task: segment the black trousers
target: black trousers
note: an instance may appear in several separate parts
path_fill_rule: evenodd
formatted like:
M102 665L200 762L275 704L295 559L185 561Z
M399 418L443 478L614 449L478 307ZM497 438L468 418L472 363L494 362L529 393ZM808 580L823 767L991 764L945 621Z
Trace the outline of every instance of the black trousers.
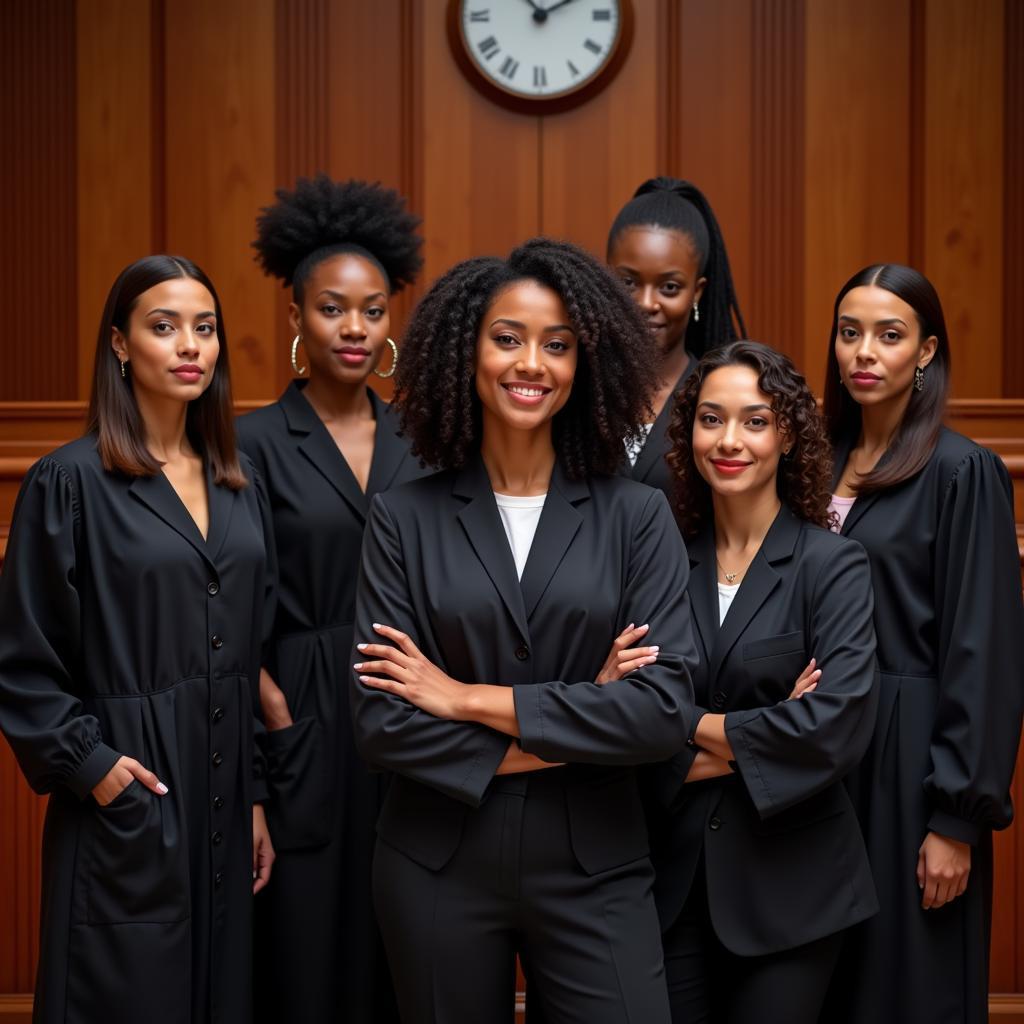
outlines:
M374 901L396 988L402 1024L510 1024L514 1019L515 955L519 952L527 966L530 1006L537 1005L546 1024L670 1024L658 924L652 896L653 872L647 857L590 877L581 869L572 852L561 772L551 771L497 779L481 807L468 816L459 848L445 868L433 873L379 839L374 862Z
M724 947L715 934L708 906L706 881L702 859L682 913L664 935L664 954L673 1024L816 1024L839 954L843 935L842 931L791 950L758 957L740 957Z

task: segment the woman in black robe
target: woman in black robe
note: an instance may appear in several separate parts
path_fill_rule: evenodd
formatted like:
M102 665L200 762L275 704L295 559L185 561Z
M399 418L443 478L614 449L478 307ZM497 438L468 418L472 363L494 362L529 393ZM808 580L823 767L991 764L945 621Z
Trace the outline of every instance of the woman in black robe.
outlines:
M667 433L674 406L674 397L702 355L714 347L747 335L735 291L723 236L708 200L694 184L674 178L660 177L643 182L613 220L607 243L607 263L637 301L657 342L657 375L649 412L653 418L642 424L640 435L627 445L626 475L660 489L672 500L671 474L665 459L669 449Z
M209 279L195 265L180 257L152 256L125 268L108 296L98 337L88 434L41 459L30 471L18 497L0 588L0 725L33 789L49 797L44 835L40 957L33 1019L39 1024L175 1024L250 1020L250 944L252 894L266 884L273 855L259 801L266 795L254 737L261 636L270 605L271 556L265 545L265 497L250 464L234 447L226 338L218 300Z
M841 532L861 542L871 559L881 691L874 741L850 784L869 851L882 912L850 933L824 1020L894 1024L980 1024L986 1020L992 884L992 830L1006 828L1013 817L1009 793L1020 734L1024 672L1024 622L1011 481L997 456L943 426L950 372L949 344L941 304L931 284L919 272L897 265L875 265L862 270L843 286L835 302L825 389L825 412L837 456L833 506L845 518Z
M351 1024L382 1024L395 1016L394 999L370 901L370 864L383 775L370 772L354 750L347 695L358 562L369 503L374 494L424 473L397 432L397 418L366 384L372 373L390 378L398 355L389 337L389 296L414 280L420 264L417 222L395 192L359 182L336 183L322 175L284 193L261 216L256 248L265 269L292 287L293 368L304 379L292 382L278 401L238 420L239 445L254 461L269 493L278 557L278 609L261 684L268 759L268 818L276 849L275 884L256 902L256 1020L316 1024L342 1017Z

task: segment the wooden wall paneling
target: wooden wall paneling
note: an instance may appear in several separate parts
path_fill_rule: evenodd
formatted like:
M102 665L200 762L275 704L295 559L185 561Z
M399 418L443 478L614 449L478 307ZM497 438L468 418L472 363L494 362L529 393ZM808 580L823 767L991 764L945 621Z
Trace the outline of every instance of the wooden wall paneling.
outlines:
M741 310L751 337L760 338L763 332L752 308L751 225L753 216L751 178L752 152L752 43L753 3L761 0L666 0L667 7L677 7L677 63L667 70L672 80L667 87L678 92L677 117L660 129L673 143L665 173L694 182L709 199L723 234Z
M1004 248L1003 291L1003 396L1008 397L1024 397L1024 348L1020 328L1020 299L1024 292L1024 5L1018 0L1005 0L1004 58L1005 62L1004 121L1005 154L1003 179L1004 183L1003 242Z
M277 391L272 351L276 330L275 287L256 266L250 246L257 209L271 200L276 177L274 135L275 117L274 0L251 0L246 4L210 4L200 0L176 0L165 7L166 69L166 227L168 248L194 259L210 275L220 295L230 347L234 393L239 398L274 398Z
M540 118L511 112L490 102L469 85L451 56L446 35L446 0L422 0L417 31L421 42L422 62L416 73L423 130L418 185L426 236L424 286L459 260L486 254L503 254L540 230Z
M750 171L752 189L751 288L746 302L759 339L791 355L799 364L804 351L804 307L801 283L804 272L804 146L805 6L802 0L759 0L753 4L752 35L752 149Z
M1002 196L1004 85L1004 5L997 0L965 5L952 0L931 0L924 11L924 159L922 163L924 270L940 294L951 338L954 372L953 393L958 397L989 396L1003 372L1003 242Z
M806 5L805 174L805 260L803 282L805 346L797 361L812 387L821 394L834 297L843 283L861 267L877 262L909 262L911 84L911 0L834 0Z
M633 36L630 51L611 86L577 108L542 118L540 128L541 149L539 167L541 195L540 230L543 234L569 240L586 248L604 261L608 229L614 216L642 181L658 173L659 141L659 87L658 48L659 4L633 1Z
M77 0L77 207L78 335L77 358L77 397L89 398L98 326L107 293L118 272L130 262L156 250L153 228L153 148L149 140L161 132L162 111L154 111L152 41L153 4L134 0Z
M0 400L75 398L77 386L75 327L77 296L76 267L75 109L76 65L74 0L38 0L29 4L5 4L0 42L0 135L6 144L0 167L0 317L4 327L5 362L0 378Z

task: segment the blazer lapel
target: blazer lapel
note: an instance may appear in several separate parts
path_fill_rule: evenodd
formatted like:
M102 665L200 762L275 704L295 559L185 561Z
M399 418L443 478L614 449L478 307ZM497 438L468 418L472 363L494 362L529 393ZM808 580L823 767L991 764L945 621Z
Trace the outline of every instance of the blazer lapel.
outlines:
M372 389L368 389L376 421L376 428L373 453L367 488L367 495L371 495L388 489L394 479L403 460L408 453L408 446L398 433L398 420L396 415L384 401L380 399Z
M691 571L688 588L694 620L704 648L703 664L708 664L717 642L719 631L719 613L717 589L717 578L713 528L708 527L687 544L690 561Z
M456 514L478 558L483 565L524 639L529 635L522 592L510 546L498 513L491 484L481 458L477 454L457 475L452 494L469 502Z
M653 424L648 437L632 469L631 477L642 482L665 456L668 450L667 432L670 426L678 392L696 367L697 360L690 354L687 365Z
M568 480L557 463L521 580L521 588L527 619L531 618L543 594L582 524L583 517L575 505L591 496L587 482Z
M153 476L141 476L135 477L129 488L129 493L146 506L156 515L191 544L204 560L212 564L208 546L194 521L176 492L164 474L160 472ZM215 512L212 492L209 497L211 530ZM208 491L216 490L208 482Z
M880 490L868 494L858 496L849 510L840 532L844 535L849 534L853 528L880 496ZM845 469L852 446L848 441L836 448L833 472L832 492L834 493ZM889 457L889 452L885 451L877 465L882 465Z
M748 570L721 626L711 659L710 681L716 679L726 658L755 615L780 583L781 578L774 565L791 557L801 528L800 521L783 505Z
M361 489L348 464L325 426L301 392L300 382L293 382L281 397L280 403L284 410L290 431L303 436L298 445L299 452L320 472L364 523L368 510L368 499Z
M206 473L209 514L209 522L206 549L210 560L216 561L229 533L230 523L237 499L237 494L225 486L215 485L208 463Z

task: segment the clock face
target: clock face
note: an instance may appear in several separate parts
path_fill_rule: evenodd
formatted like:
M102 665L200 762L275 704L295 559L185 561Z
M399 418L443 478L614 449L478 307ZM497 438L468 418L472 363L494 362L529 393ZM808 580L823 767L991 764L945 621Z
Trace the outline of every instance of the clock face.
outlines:
M607 69L622 40L624 0L459 0L460 41L474 69L493 86L514 97L541 100L567 96L591 83Z

